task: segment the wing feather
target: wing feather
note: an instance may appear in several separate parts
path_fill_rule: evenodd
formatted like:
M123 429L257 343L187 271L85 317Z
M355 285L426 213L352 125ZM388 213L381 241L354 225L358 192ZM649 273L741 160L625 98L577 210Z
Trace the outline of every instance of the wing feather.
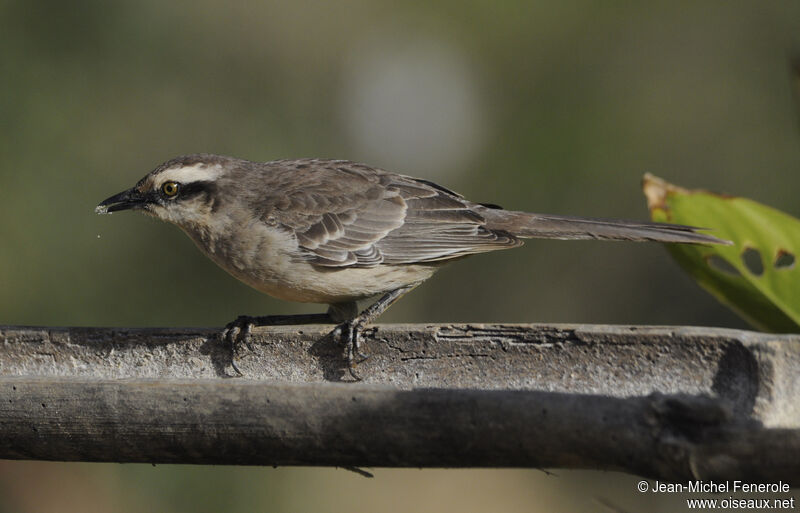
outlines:
M420 180L345 161L304 160L275 162L275 173L300 174L304 176L282 179L284 186L264 214L295 236L306 260L316 265L334 268L433 262L485 251L521 245L521 241L506 232L487 228L486 221L473 204L454 192L425 180Z

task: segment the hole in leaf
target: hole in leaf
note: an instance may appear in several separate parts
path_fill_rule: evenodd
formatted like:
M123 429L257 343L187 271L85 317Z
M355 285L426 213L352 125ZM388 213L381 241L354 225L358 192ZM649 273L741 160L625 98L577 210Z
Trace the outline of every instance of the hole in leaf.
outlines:
M780 248L777 255L775 260L774 265L776 269L789 269L794 267L795 258L794 254Z
M736 275L740 275L739 271L731 264L727 260L716 254L713 254L706 258L708 265L714 269L723 273L736 276Z
M763 262L759 251L752 248L746 248L741 255L742 261L748 271L754 275L759 276L763 274L764 270Z

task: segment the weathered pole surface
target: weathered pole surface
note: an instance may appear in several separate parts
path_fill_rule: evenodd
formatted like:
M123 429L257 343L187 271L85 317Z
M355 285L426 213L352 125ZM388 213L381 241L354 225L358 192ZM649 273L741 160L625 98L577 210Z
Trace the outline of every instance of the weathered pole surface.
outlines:
M708 328L576 325L379 325L366 330L363 347L371 357L357 367L361 382L349 382L341 347L328 335L332 326L281 326L255 329L251 340L237 349L236 361L245 376L237 377L230 367L230 350L215 331L204 329L155 329L0 327L0 458L84 461L149 462L370 467L498 467L585 468L620 470L664 480L733 479L800 481L800 337Z

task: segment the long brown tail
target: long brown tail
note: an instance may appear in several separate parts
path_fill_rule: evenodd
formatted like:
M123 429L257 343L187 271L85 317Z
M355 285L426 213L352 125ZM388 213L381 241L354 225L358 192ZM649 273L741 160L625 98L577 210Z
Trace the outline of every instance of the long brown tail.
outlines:
M488 209L482 213L487 220L487 227L491 229L503 230L522 238L539 238L573 240L589 239L666 242L671 243L718 244L730 245L732 242L697 232L704 229L683 225L625 220L563 216Z

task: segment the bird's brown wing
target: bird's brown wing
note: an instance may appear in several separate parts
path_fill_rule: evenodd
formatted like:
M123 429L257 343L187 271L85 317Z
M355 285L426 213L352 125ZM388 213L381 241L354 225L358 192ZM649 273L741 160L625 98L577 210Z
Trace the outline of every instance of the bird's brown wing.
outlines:
M274 164L281 166L280 173L291 173L292 177L282 182L284 187L278 187L268 214L283 228L295 235L306 260L316 265L328 267L367 267L383 264L406 264L438 261L480 252L521 245L521 241L504 231L488 229L482 216L472 204L457 194L433 183L390 173L349 161L282 161Z
M398 191L406 204L405 222L377 244L387 263L429 262L454 258L466 255L522 245L521 241L507 232L487 228L485 219L475 206L454 193L432 183L411 178L393 176L388 184L389 189Z

